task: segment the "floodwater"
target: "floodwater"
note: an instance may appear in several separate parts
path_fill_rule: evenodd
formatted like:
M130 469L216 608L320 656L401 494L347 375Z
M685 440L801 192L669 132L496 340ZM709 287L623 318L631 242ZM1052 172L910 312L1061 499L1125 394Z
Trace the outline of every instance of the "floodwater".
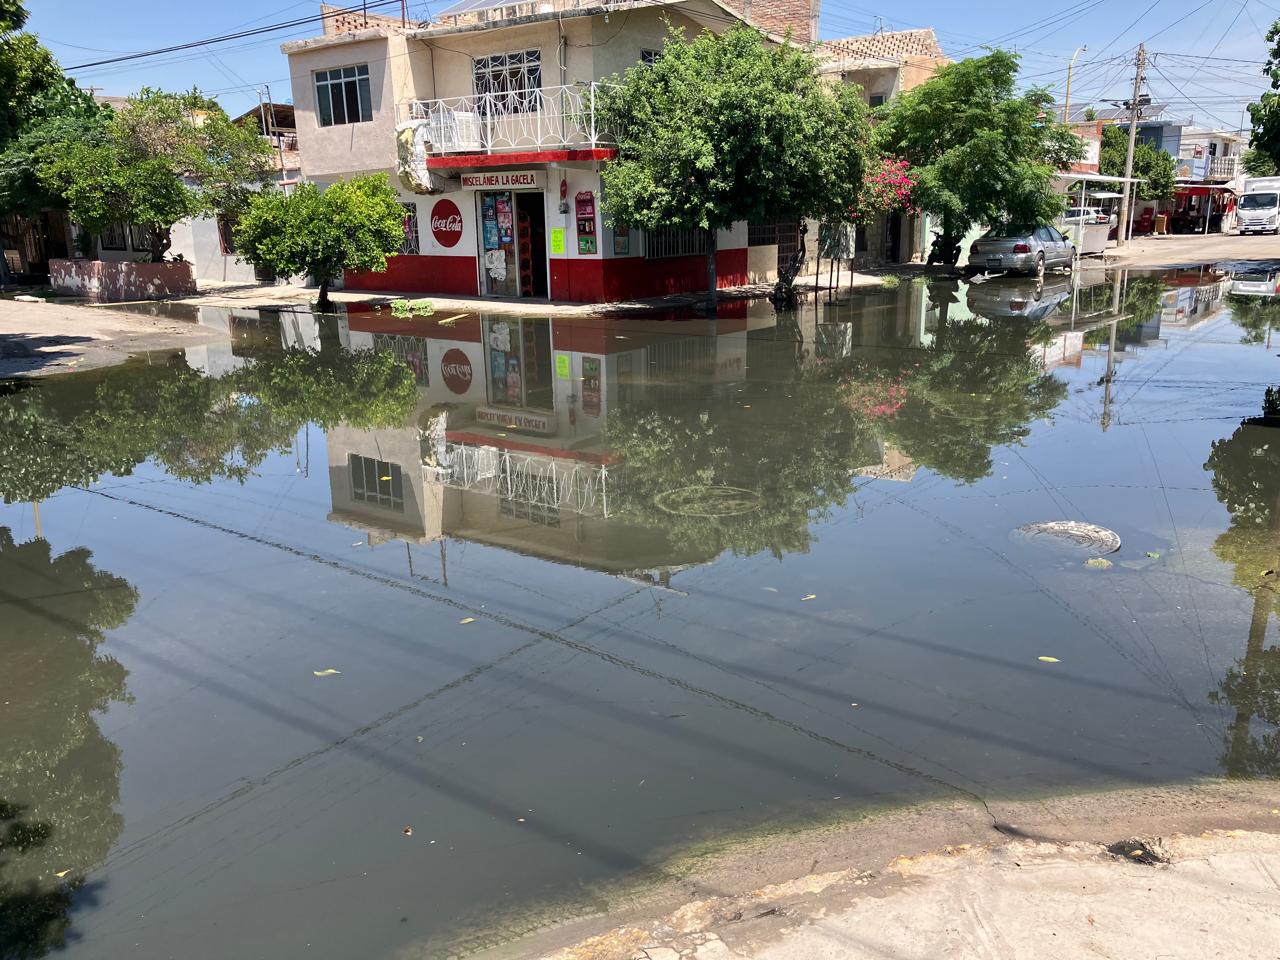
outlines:
M428 958L474 949L597 904L617 886L660 878L670 856L746 830L823 821L932 797L976 803L1059 791L1279 774L1280 433L1263 418L1266 387L1280 383L1276 280L1199 270L1164 275L1108 274L1030 281L907 283L779 317L765 304L726 304L715 319L548 320L473 314L410 318L370 310L329 317L200 309L192 319L227 328L229 343L6 388L0 404L0 824L0 958L40 956L65 941L67 958ZM1117 552L1018 530L1058 519L1097 524L1121 538Z

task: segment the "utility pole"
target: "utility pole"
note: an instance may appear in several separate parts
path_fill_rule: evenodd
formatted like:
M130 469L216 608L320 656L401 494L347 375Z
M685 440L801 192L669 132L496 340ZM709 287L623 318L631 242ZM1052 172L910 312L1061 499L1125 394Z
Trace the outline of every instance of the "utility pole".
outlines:
M1088 50L1087 45L1079 48L1074 52L1069 64L1067 73L1065 97L1065 101L1063 113L1063 123L1070 123L1070 111L1071 89L1072 77L1074 65L1079 54Z
M1130 231L1129 221L1132 187L1130 180L1132 176L1139 109L1139 100L1146 58L1145 45L1140 43L1137 54L1133 93L1130 103L1130 117L1128 143L1124 172L1125 182L1122 188L1121 208L1118 223L1117 245L1122 248L1127 244Z

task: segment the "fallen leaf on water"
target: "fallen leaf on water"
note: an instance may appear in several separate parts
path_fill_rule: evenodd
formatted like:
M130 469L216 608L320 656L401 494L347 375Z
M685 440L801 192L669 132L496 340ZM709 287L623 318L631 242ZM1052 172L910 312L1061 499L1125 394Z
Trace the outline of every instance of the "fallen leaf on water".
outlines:
M416 737L416 742L420 743L424 742L424 737L420 735Z
M472 617L465 617L458 622L461 624L468 624L474 622L476 618Z
M405 826L402 831L405 836L412 836L413 832L413 828L410 826Z
M764 591L777 593L779 588L766 586L762 588Z
M859 705L858 703L857 703L851 703L850 706L855 708L860 706Z
M1113 566L1112 561L1099 557L1089 558L1085 563L1086 567L1097 569L1105 569Z
M526 822L525 818L521 817L517 818L517 822L522 823Z
M1040 662L1049 663L1057 663L1061 661L1058 658L1050 656L1041 656L1037 658Z
M1134 849L1129 852L1129 856L1134 857L1141 857L1145 855L1145 851L1142 849Z
M379 477L380 482L381 481L391 481L392 477L388 475L387 476L383 476Z
M325 668L327 669L313 671L313 674L317 677L326 677L340 675L340 671L333 668Z
M802 601L808 601L816 599L816 594L809 594L801 598Z
M59 878L62 878L68 875L72 871L69 869L58 872L54 875Z
M1146 551L1146 557L1153 559L1158 559L1162 555L1158 552L1154 551Z

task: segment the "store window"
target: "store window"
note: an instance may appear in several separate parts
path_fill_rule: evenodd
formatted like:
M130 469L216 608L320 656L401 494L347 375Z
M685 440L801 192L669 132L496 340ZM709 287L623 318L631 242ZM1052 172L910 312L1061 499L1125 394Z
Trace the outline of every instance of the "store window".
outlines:
M672 228L664 228L647 232L646 258L651 260L672 257L694 255L705 255L707 246L707 233L700 229L691 230Z
M486 116L491 113L499 115L537 111L541 80L540 50L534 49L476 58L473 64L475 93L480 99L480 112Z
M353 500L387 508L395 512L404 512L403 474L399 465L349 453L349 468Z
M485 320L485 331L488 356L489 400L493 405L546 410L553 410L553 365L549 319Z
M102 250L117 251L127 250L126 233L125 224L116 222L103 229L99 235L99 244Z
M371 93L368 64L316 71L315 76L317 121L321 127L372 121Z
M412 202L401 203L404 214L403 224L404 236L399 252L403 255L416 255L420 253L417 204Z

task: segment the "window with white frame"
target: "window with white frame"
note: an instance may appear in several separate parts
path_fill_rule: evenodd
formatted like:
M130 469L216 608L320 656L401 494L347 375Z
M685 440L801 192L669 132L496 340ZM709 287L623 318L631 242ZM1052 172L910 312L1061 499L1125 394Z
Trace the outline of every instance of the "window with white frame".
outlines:
M534 49L476 58L473 62L475 92L480 99L481 112L487 114L491 111L498 115L537 111L541 79L540 50Z
M404 212L403 223L404 237L398 253L404 255L418 255L420 252L417 204L413 202L402 202L401 205Z
M646 258L651 260L672 257L705 254L707 249L707 232L700 229L693 230L673 228L646 231Z
M316 103L317 122L323 127L334 125L372 121L371 91L368 64L320 70L315 73Z

